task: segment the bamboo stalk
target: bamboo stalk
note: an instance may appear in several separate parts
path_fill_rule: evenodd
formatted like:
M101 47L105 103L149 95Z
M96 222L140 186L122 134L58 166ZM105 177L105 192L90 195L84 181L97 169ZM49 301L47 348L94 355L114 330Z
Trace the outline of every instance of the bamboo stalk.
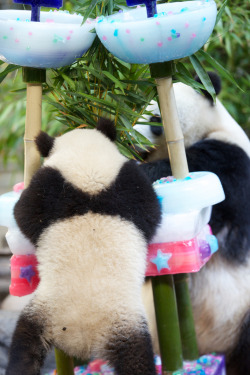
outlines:
M180 325L181 338L182 344L182 348L183 356L184 360L193 360L197 359L199 355L198 351L198 347L196 339L196 335L193 316L192 309L191 301L189 296L188 281L188 274L179 274L174 276L176 296L178 303L178 313Z
M176 179L183 179L189 174L186 156L184 143L184 139L178 116L175 99L172 81L172 77L168 77L166 78L156 78L157 88L159 99L162 119L169 155L172 173Z
M198 352L191 304L188 287L186 280L180 274L179 283L175 285L173 276L169 276L165 275L152 278L153 292L155 296L159 294L159 298L155 298L155 306L160 348L162 358L163 368L162 375L170 374L179 369L179 359L183 352L185 359L194 359L198 357ZM184 139L178 116L173 87L172 79L175 69L173 62L163 62L165 63L151 64L150 69L151 75L156 81L162 119L168 150L172 174L178 179L184 179L189 173L185 150ZM176 347L176 352L173 352L172 346L174 342ZM177 343L173 341L176 334L178 337ZM182 348L178 345L179 339L182 345ZM167 354L172 351L172 358ZM179 331L176 327L177 321L179 325ZM168 341L164 336L170 335ZM175 297L177 302L177 308L176 306ZM160 294L157 289L161 290Z
M172 77L156 79L158 93L161 111L162 120L166 139L169 155L172 174L178 179L184 179L189 173L185 150L184 139L178 116L172 81ZM187 281L187 275L176 275L174 277L179 319L183 355L184 359L192 360L198 358L198 348L197 344L191 303Z
M42 83L27 83L27 97L26 114L26 118L24 140L24 181L25 189L28 185L33 175L37 170L40 166L40 154L37 149L35 143L35 138L39 133L41 129L42 107Z
M57 375L74 375L74 362L72 357L70 357L67 355L62 351L56 348L55 349L55 355L57 371Z
M162 276L152 277L152 283L157 327L162 363L162 375L169 375L178 370L182 369L183 364L179 322L178 320L176 299L173 279L173 275L164 275Z

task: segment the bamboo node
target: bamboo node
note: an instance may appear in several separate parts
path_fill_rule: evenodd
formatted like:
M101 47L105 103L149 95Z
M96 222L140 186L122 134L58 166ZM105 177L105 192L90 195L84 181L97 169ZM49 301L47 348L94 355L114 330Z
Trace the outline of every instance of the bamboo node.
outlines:
M182 138L180 139L171 141L167 141L168 144L172 144L184 142L184 138Z

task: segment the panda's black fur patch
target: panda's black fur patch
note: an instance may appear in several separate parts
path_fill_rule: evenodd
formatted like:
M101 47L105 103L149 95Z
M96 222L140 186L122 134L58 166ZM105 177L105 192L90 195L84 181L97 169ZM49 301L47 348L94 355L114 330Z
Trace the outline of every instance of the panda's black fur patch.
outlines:
M242 322L241 329L237 345L232 352L228 357L227 364L227 375L243 375L250 374L250 358L249 354L250 346L250 313L248 313Z
M147 324L144 322L141 327L142 329L135 332L119 330L113 335L106 346L107 358L112 367L114 367L116 373L120 375L127 375L131 374L136 375L156 375L156 370L154 364L151 359L153 356L153 350L150 335L148 331ZM135 368L135 362L137 365Z
M147 178L134 161L128 161L122 167L116 179L107 190L105 190L96 195L92 195L85 193L64 179L60 172L50 167L43 167L34 175L28 188L25 189L15 207L14 212L17 223L24 235L28 237L33 244L37 244L40 235L48 226L59 220L62 220L77 215L83 215L90 212L114 216L118 215L123 218L134 223L142 232L148 242L155 233L156 227L160 221L160 206L156 197Z
M216 95L217 95L220 93L221 89L221 80L220 76L216 73L212 71L207 72L207 73L213 85ZM213 103L213 99L211 95L205 90L201 90L205 97L209 100L212 105ZM196 75L195 78L196 81L200 83L202 83L198 75Z
M11 360L8 365L6 372L6 375L15 375L19 374L26 375L40 375L40 369L42 366L46 355L50 347L49 343L44 344L44 338L42 338L44 329L42 323L42 319L39 319L39 317L32 317L30 310L28 314L26 308L26 312L22 313L18 320L15 332L12 339L12 343L10 348Z
M37 136L35 141L38 149L42 157L48 157L52 149L54 144L55 138L54 138L50 136L46 133L41 131L39 135Z
M101 132L113 142L116 140L116 129L113 121L105 118L100 118L97 125L96 129L100 131Z
M157 136L161 136L163 133L163 127L161 126L156 126L150 125L150 129L153 134ZM150 118L150 122L161 123L162 121L161 117L159 116L153 116Z
M214 173L219 177L225 192L226 199L213 207L210 224L215 235L219 233L223 228L227 228L227 234L224 246L220 246L220 254L231 262L241 264L245 262L250 248L250 160L246 153L238 146L215 140L204 140L195 144L186 150L188 163L190 172L199 171L209 171ZM148 176L152 182L165 176L171 175L171 171L169 159L146 163L140 166Z

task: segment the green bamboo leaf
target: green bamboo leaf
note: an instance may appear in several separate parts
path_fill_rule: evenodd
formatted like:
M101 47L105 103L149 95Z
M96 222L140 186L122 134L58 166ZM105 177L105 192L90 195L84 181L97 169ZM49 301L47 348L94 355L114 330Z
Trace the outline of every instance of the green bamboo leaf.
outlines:
M226 79L228 80L236 86L242 91L243 91L239 85L237 83L229 71L224 68L221 64L208 54L208 53L201 49L194 55L200 55L212 66Z
M196 72L205 88L209 93L212 97L215 102L216 99L216 94L212 83L207 73L201 64L199 60L196 55L191 55L189 58Z
M124 84L116 78L110 73L111 72L106 71L101 72L106 76L112 81L116 84L116 86L120 88L124 95Z
M63 73L61 75L63 78L68 84L71 89L76 90L76 85L74 81L67 75Z
M203 88L204 90L204 86L198 82L194 80L194 79L187 76L185 76L179 73L175 73L175 78L179 79L177 80L187 85L192 87L193 89L199 91L200 93Z
M87 19L95 7L100 1L101 0L92 0L91 3L88 8L84 10L84 16L82 24L84 24L84 23Z
M191 73L190 72L185 66L183 63L179 62L176 65L177 71L182 74L182 75L187 77L189 78L193 78Z
M220 8L220 9L217 14L215 25L216 26L219 21L220 20L223 13L228 2L228 0L226 0L222 5Z
M0 83L4 80L9 73L14 71L20 68L21 67L16 65L10 64L0 73Z
M116 141L116 144L120 152L126 157L130 159L134 159L134 155L133 154L129 148L124 145L126 144L119 142L121 141Z

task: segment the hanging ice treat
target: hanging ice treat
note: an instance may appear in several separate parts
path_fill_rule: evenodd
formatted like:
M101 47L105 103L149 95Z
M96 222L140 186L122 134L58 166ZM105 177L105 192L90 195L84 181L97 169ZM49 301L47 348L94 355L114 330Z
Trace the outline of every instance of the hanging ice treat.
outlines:
M59 8L62 4L62 0L13 0L17 3L21 3L31 5L33 11L17 10L6 10L0 11L0 55L2 60L6 62L26 67L41 68L58 68L72 63L89 49L95 38L95 32L93 32L95 25L95 20L88 19L82 26L83 19L82 15L70 14L66 11L60 11L40 12L40 7L42 6Z
M6 235L6 240L13 255L11 259L11 279L10 292L12 295L20 297L34 292L39 282L39 277L37 269L37 260L35 254L35 248L27 238L22 234L17 225L14 216L14 207L19 198L23 188L23 184L14 185L14 191L6 193L0 196L0 225L3 226L8 227L8 231Z
M214 27L216 18L216 3L212 0L193 1L158 4L157 9L158 13L148 19L149 5L152 1L144 2L147 7L141 7L128 11L120 12L107 17L101 17L97 22L96 27L96 31L101 41L109 51L122 60L130 63L147 64L169 61L191 55L204 45L211 33ZM139 2L131 0L127 1L128 5L134 5Z
M212 235L211 228L207 225L210 219L211 211L211 206L222 201L225 197L223 189L219 179L215 174L208 172L193 172L183 180L177 180L172 177L168 177L157 181L153 184L162 208L162 220L156 234L149 245L148 264L146 274L148 276L155 276L163 274L170 274L196 272L209 260L211 256L218 248L217 239Z

